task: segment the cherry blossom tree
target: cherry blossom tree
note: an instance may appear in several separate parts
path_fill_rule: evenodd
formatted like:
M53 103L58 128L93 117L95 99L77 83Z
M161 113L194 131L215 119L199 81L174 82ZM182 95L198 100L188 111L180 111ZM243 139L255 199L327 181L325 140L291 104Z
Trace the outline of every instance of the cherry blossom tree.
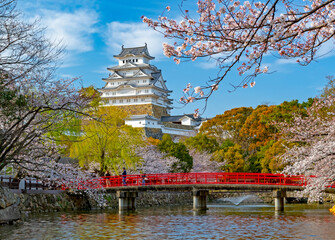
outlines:
M157 21L142 16L143 21L150 27L163 34L166 38L174 40L174 44L163 43L164 54L168 57L172 57L177 64L184 60L194 60L198 58L209 57L215 60L219 70L217 76L202 86L197 86L192 89L189 83L184 90L185 96L179 100L184 103L188 103L201 99L208 99L214 91L218 89L219 84L226 78L233 69L237 69L238 73L243 76L238 83L233 84L234 89L240 87L244 88L255 85L254 79L257 75L268 73L269 67L263 64L264 57L271 54L277 57L294 60L301 65L306 65L310 63L317 57L318 50L329 41L334 40L335 28L335 0L327 0L293 1L284 0L280 1L276 0L259 1L219 0L197 0L197 11L185 7L186 1L181 1L182 18L180 22L169 18L167 13L170 9L169 5Z
M141 163L137 166L137 170L133 173L137 174L144 173L150 174L161 173L168 173L172 171L174 164L178 163L179 159L171 156L167 156L167 154L159 151L156 146L152 145L148 145L148 146L141 148L137 151L139 156L142 158ZM219 172L225 163L226 162L219 162L212 160L212 154L205 152L201 152L194 149L190 149L189 153L193 158L193 166L190 172Z
M176 158L172 156L167 156L167 154L162 152L158 150L156 146L152 145L148 145L137 150L137 154L141 157L142 161L138 165L136 169L137 170L132 173L136 174L143 173L149 174L162 173L168 173L172 171L172 167L180 161Z
M335 178L335 108L334 110L335 99L332 95L331 97L315 99L314 104L307 110L307 116L299 115L296 116L292 124L281 124L283 134L284 132L287 141L295 144L295 146L287 149L286 153L281 157L288 165L284 168L284 173L296 175L302 174L307 177L308 184L305 189L304 193L308 193L310 200L317 200L323 191L331 185L334 184Z
M79 90L75 85L76 79L55 79L54 74L57 64L58 56L63 50L44 36L44 29L36 23L25 23L16 9L16 0L0 0L0 170L9 164L30 171L43 171L50 166L47 162L56 160L59 156L59 143L55 141L55 134L61 132L69 132L71 122L85 114L85 109L91 101L92 97Z
M193 166L191 170L191 172L220 172L226 163L227 162L220 162L213 160L213 156L210 153L202 151L202 152L195 149L190 149L189 151L191 156L193 157Z

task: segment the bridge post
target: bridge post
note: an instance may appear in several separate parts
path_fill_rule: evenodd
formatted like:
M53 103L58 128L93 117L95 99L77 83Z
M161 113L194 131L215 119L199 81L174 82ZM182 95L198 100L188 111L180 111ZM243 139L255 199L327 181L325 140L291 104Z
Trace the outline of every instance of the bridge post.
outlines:
M273 193L274 200L275 206L275 211L284 211L284 199L286 196L286 190L274 190Z
M117 196L119 199L119 211L122 211L135 210L136 204L136 197L138 197L138 192L134 191L117 191Z
M207 196L209 192L208 190L201 190L193 189L193 210L207 210Z

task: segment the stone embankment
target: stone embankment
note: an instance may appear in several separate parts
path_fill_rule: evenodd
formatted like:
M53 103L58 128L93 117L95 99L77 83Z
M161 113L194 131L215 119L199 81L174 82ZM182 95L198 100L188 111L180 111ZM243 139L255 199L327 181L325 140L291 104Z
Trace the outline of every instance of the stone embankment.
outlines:
M118 199L115 193L102 193L101 197L105 200L102 208L98 203L98 198L84 192L77 193L65 192L57 192L47 191L35 193L34 192L22 193L13 193L9 189L0 187L0 223L12 223L21 218L21 214L28 212L47 212L62 211L85 210L104 208L109 209L118 209ZM136 206L141 207L177 205L181 205L192 204L192 192L148 192L140 192L136 201ZM272 203L273 199L272 192L247 192L243 191L237 192L219 192L211 191L209 197L209 203L230 204L237 204ZM292 192L287 192L287 198L288 202L306 202L306 199L297 197L299 196ZM325 202L334 202L335 196L329 194L322 200Z
M19 206L19 198L8 189L6 188L2 188L0 185L0 224L4 223L8 223L12 224L15 221L20 219L21 218L19 209L18 204Z
M209 201L211 202L223 204L255 204L259 203L274 204L273 194L271 191L257 192L236 191L232 192L226 191L225 192L221 191L212 191L209 196ZM308 199L307 197L300 196L300 192L287 192L285 198L287 203L307 203ZM324 194L321 203L335 203L335 194Z
M98 203L97 198L93 197L86 193L82 192L78 193L64 192L49 192L47 191L35 193L12 193L9 189L0 187L0 224L5 223L11 223L21 219L21 214L29 212L47 212L64 211L87 210L103 208L108 209L118 209L118 201L116 193L102 193L102 197L104 198L104 205L101 207ZM143 207L165 205L163 206L190 204L192 203L192 194L189 192L140 192L136 202L137 207Z

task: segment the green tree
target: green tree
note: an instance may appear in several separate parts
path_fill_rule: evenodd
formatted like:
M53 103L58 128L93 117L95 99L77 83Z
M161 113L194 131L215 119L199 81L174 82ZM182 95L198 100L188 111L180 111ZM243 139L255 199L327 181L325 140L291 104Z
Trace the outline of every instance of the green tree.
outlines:
M123 111L116 107L99 107L95 114L95 119L87 119L83 121L82 128L82 133L78 138L78 140L71 145L70 152L70 157L77 158L81 166L88 168L90 163L98 163L100 167L100 174L103 174L107 169L119 175L119 171L123 166L129 169L134 169L140 159L135 152L136 147L141 145L143 142L143 131L124 124L127 114Z
M180 162L176 163L172 166L173 172L188 172L192 169L193 163L193 158L191 157L187 148L183 143L177 143L173 142L171 136L166 134L164 134L162 138L162 139L158 145L158 149L162 152L167 153L167 156L171 156L175 157L180 160L178 161Z
M225 164L223 168L224 171L231 172L243 172L245 167L245 162L243 154L243 151L240 145L236 144L232 145L234 146L228 146L227 144L227 148L223 148L219 150L216 151L213 155L214 160L218 161L219 162L224 162Z
M225 139L230 138L236 143L242 141L239 134L245 122L248 117L254 110L250 107L241 107L239 108L235 108L224 112L224 114L215 116L214 118L203 123L200 129L200 133L206 134L206 136L215 138L220 145Z
M188 138L185 141L186 146L189 148L193 148L199 151L199 152L203 152L203 151L211 153L217 150L219 146L215 138L209 137L207 135L199 133L196 136Z

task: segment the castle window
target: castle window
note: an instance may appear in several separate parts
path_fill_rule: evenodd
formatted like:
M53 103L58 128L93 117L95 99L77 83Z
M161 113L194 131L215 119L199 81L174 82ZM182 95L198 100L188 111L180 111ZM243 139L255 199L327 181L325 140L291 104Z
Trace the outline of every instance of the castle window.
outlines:
M134 102L138 102L138 99L134 99Z
M123 63L125 63L125 60L123 60Z
M111 83L111 85L114 85L114 83Z
M149 90L145 90L145 93L149 93Z
M123 102L122 98L120 101L119 99L119 103L123 103Z
M146 83L146 80L143 80L143 83Z
M140 94L141 92L141 90L139 90L138 89L137 94Z
M138 62L138 59L136 59L136 62Z
M116 100L112 100L112 103L116 103Z
M128 104L130 102L132 101L129 99L127 99Z
M112 92L112 95L116 95L116 92Z
M145 98L142 98L141 101L144 102L145 100Z

